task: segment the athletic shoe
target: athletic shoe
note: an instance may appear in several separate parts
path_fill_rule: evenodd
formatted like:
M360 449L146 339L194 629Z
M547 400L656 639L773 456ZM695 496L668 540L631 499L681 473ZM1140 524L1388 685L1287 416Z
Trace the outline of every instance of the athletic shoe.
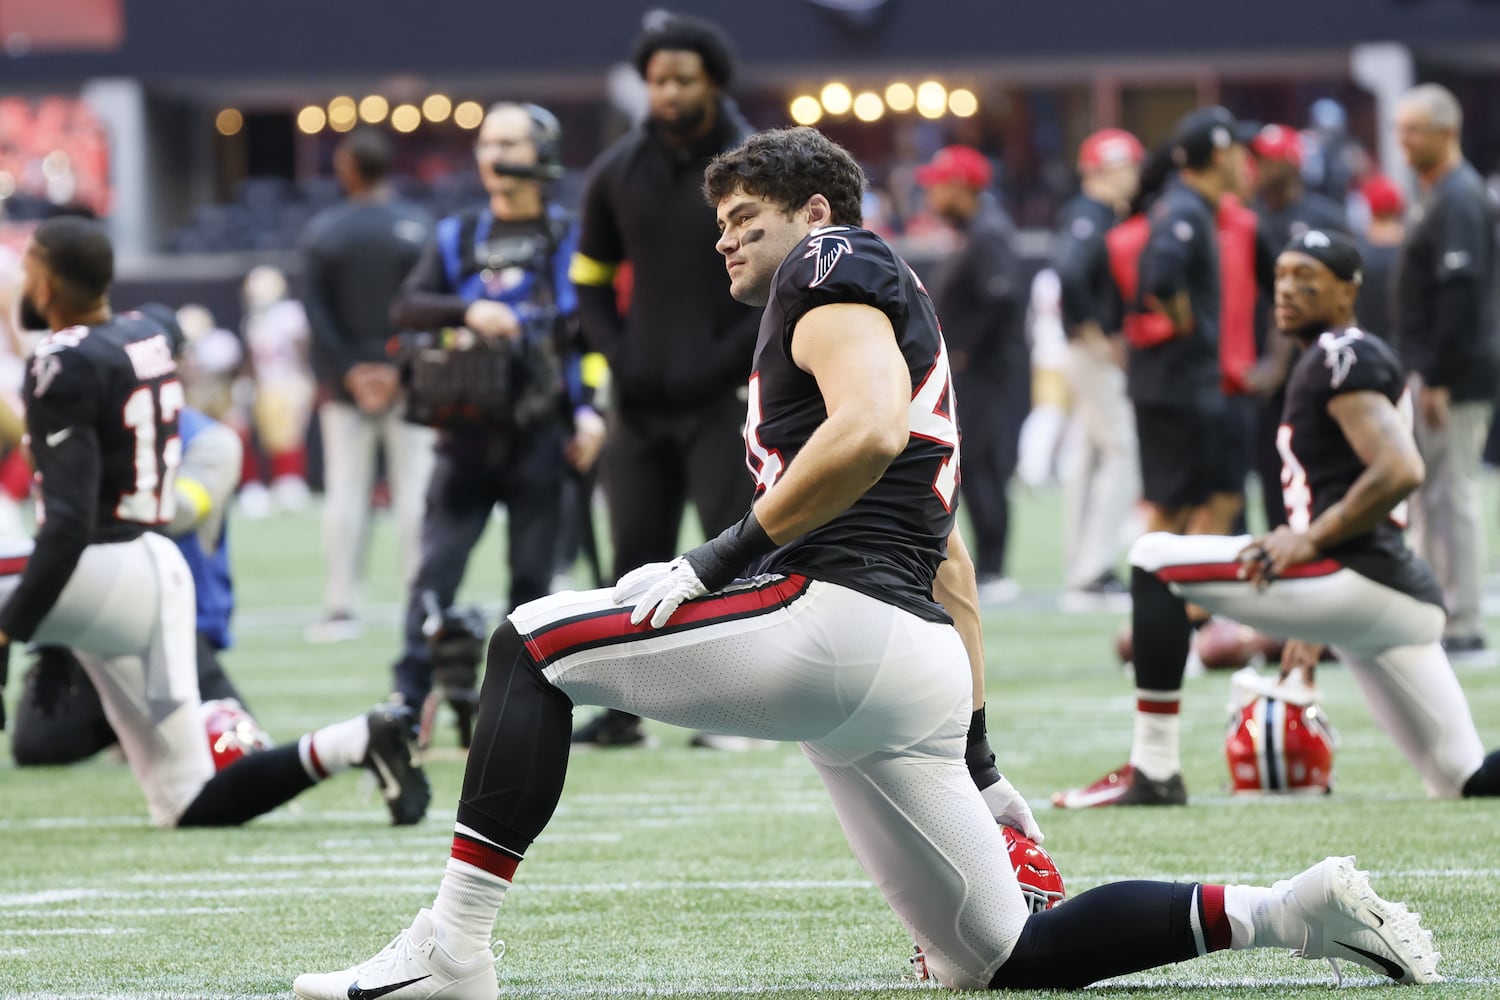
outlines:
M1329 857L1296 877L1275 883L1272 892L1306 924L1304 944L1291 952L1293 957L1329 960L1341 985L1343 979L1337 960L1351 961L1380 973L1399 983L1436 983L1444 979L1436 970L1441 955L1433 947L1432 933L1421 926L1419 914L1410 913L1405 904L1389 902L1376 895L1369 883L1368 873L1354 868L1354 857Z
M490 1000L497 1000L498 986L494 969L499 957L491 951L481 950L462 962L450 954L437 941L430 911L423 908L410 927L398 934L383 950L364 962L340 972L301 974L293 982L294 994L303 1000Z
M1500 661L1500 655L1488 648L1484 636L1476 635L1446 637L1441 642L1450 663L1456 666L1481 667L1493 666Z
M744 752L765 749L771 749L777 746L777 741L749 737L703 732L696 732L689 742L690 747L717 750L724 752Z
M421 821L431 798L430 784L418 760L414 715L410 708L403 705L382 705L367 716L370 730L369 745L366 757L361 763L375 774L385 801L390 811L393 825L411 825Z
M1060 599L1060 610L1069 613L1101 612L1128 613L1132 603L1128 586L1112 570L1105 572L1085 585L1067 590Z
M319 645L341 643L355 640L361 637L363 629L359 621L350 614L343 612L334 612L323 619L307 626L304 635L308 643Z
M1019 598L1021 589L1019 583L1011 577L986 577L976 582L979 604L983 607L993 607L1011 603Z
M644 732L639 717L613 709L607 709L572 733L571 742L575 749L587 747L615 748L630 747L650 748L658 742Z
M1185 786L1180 772L1164 780L1152 779L1126 764L1084 788L1072 789L1054 793L1050 800L1056 808L1083 808L1109 806L1146 805L1155 806L1185 805L1188 799Z

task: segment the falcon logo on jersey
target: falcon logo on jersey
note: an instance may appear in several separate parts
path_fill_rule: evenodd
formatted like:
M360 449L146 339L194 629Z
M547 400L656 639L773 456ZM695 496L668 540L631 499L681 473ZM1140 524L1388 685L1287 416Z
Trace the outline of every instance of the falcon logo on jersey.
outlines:
M1342 385L1357 361L1352 341L1359 335L1352 333L1339 336L1325 334L1319 341L1325 352L1325 365L1331 372L1330 387L1337 389Z
M814 279L809 283L809 288L817 287L826 280L840 259L845 255L853 252L849 239L826 230L814 232L809 241L809 247L803 259L816 258Z
M35 357L32 364L32 374L34 381L33 394L36 398L44 396L50 386L62 369L61 361L52 353L43 354L39 352Z

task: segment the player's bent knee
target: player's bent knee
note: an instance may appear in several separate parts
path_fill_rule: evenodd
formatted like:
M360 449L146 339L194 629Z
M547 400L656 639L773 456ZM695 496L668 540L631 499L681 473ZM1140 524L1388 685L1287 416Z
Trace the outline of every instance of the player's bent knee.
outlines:
M571 708L573 704L571 699L547 678L540 665L528 652L515 625L508 618L492 633L487 651L485 677L481 687L481 700L491 687L492 677L497 685L503 680L502 689L508 689L513 675L518 671L538 689L545 694L561 699Z

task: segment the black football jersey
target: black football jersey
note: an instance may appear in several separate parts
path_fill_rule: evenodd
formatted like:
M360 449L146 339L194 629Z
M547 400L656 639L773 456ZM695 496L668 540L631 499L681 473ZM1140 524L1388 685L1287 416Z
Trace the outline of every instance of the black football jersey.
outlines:
M36 349L23 385L27 432L39 489L37 544L20 583L0 615L0 626L9 636L26 639L49 610L70 577L85 544L128 541L171 519L174 503L173 479L181 454L177 420L185 401L167 329L155 320L139 313L124 313L96 326L70 328L51 333Z
M762 558L753 569L757 572L794 572L846 586L935 621L952 621L932 595L933 576L946 555L946 541L953 524L959 473L958 428L947 351L930 298L912 269L877 235L861 228L833 226L811 232L779 266L761 323L750 382L746 433L748 463L756 482L757 497L777 481L827 415L816 380L796 365L791 355L792 332L803 316L820 305L859 302L887 314L912 377L909 443L876 484L838 517Z
M1413 408L1402 366L1394 351L1380 338L1356 328L1323 333L1298 359L1290 376L1277 442L1282 461L1282 490L1290 528L1305 531L1314 520L1346 494L1366 468L1327 407L1338 394L1365 391L1379 392L1394 404L1410 426ZM1327 549L1326 554L1357 573L1431 603L1443 606L1442 592L1429 568L1405 545L1407 502L1401 502L1384 522L1369 532Z

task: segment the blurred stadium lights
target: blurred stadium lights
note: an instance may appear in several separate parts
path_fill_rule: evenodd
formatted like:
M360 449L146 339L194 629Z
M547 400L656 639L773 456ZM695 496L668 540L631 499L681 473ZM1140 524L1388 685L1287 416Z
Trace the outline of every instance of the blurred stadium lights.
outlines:
M881 97L872 91L865 91L858 94L853 100L853 112L856 118L864 122L873 122L878 120L884 115L885 105Z
M915 107L916 96L912 87L904 82L898 81L890 84L886 87L884 100L886 105L892 112L903 113L911 111Z
M972 91L966 88L956 88L948 94L948 110L954 115L961 118L971 117L978 112L978 99Z
M215 117L215 126L218 133L224 136L232 136L238 134L243 127L244 121L243 115L237 108L223 108Z
M327 123L327 114L321 106L310 105L301 109L297 116L296 123L299 130L306 134L315 134L321 131Z
M441 123L447 120L452 113L453 107L452 100L442 93L434 93L426 98L422 104L421 111L426 120L433 123Z
M358 120L358 108L354 98L347 96L339 96L332 99L328 105L328 124L334 130L340 132L346 132L352 129Z
M848 86L835 80L825 85L820 92L820 99L822 107L828 114L838 116L847 114L850 110L852 104L853 96Z
M415 104L401 104L391 111L390 119L392 128L401 133L410 133L421 125L422 115L421 111Z
M453 114L455 124L464 129L474 129L480 125L484 117L484 107L477 102L473 101L464 101L455 108Z
M800 125L811 126L818 122L822 116L822 107L817 98L810 95L801 95L790 101L789 112L792 120Z
M389 111L389 103L385 98L379 95L368 95L359 102L358 111L360 119L369 124L379 124L385 120Z
M930 119L936 119L943 116L947 107L947 90L940 82L933 80L921 82L916 91L916 108L919 114Z

